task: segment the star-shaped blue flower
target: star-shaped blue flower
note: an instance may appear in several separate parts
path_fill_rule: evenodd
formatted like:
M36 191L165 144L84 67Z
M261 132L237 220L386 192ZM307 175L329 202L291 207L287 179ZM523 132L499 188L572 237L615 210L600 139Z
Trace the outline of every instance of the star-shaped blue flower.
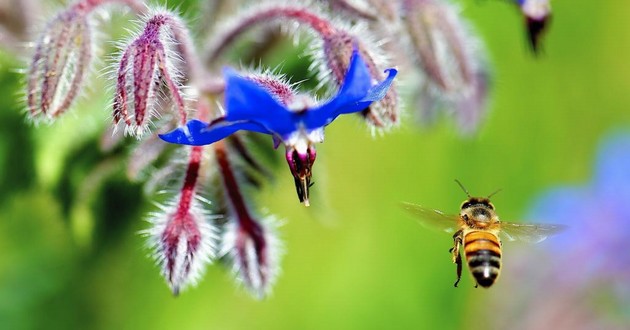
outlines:
M225 97L226 115L213 121L209 124L198 120L192 120L188 122L185 128L180 128L160 136L164 141L177 144L194 145L207 145L220 140L240 130L257 132L271 135L280 141L285 141L295 132L302 130L307 132L325 127L334 121L339 115L353 113L361 111L368 107L372 102L382 99L390 87L398 71L392 68L386 70L388 77L375 85L366 64L356 50L352 54L351 61L344 82L337 95L323 104L314 107L296 111L290 109L276 100L269 91L255 82L239 75L233 70L228 68L224 70L226 85Z

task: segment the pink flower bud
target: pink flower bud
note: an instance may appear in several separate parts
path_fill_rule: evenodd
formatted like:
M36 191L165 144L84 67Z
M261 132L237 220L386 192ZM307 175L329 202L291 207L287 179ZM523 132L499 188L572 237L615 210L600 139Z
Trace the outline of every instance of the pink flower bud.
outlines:
M177 205L161 206L161 212L154 213L151 220L152 228L146 231L150 244L155 250L154 255L161 268L161 272L175 296L183 289L190 285L195 285L205 271L205 267L214 257L214 251L215 231L210 223L213 219L201 206L196 200L191 199L188 208L182 207L182 199Z
M257 298L261 299L269 293L279 272L279 259L282 249L271 219L267 219L261 223L257 222L252 219L246 221L237 220L229 223L223 236L220 251L220 256L227 256L232 265L237 280Z
M374 81L381 81L386 77L383 68L378 67L377 62L372 54L360 40L354 36L342 30L335 30L323 36L323 55L325 64L332 73L333 80L339 87L343 82L347 71L349 67L352 53L355 46L367 66L371 76ZM399 119L398 108L398 98L395 86L392 86L381 100L373 103L363 111L363 114L370 125L377 128L388 128L397 124Z
M72 104L84 86L85 77L91 62L93 49L92 40L92 28L87 18L87 13L73 6L57 15L48 24L35 44L35 51L28 70L27 87L27 104L30 115L33 119L43 116L49 119L56 118L67 110Z
M181 83L176 79L179 75L174 64L177 60L174 54L166 50L173 48L172 42L168 31L163 31L165 27L171 28L179 28L179 20L170 13L158 13L146 20L144 31L125 48L120 59L116 80L116 93L113 106L113 117L115 125L124 120L126 132L139 137L148 130L152 117L158 115L158 93L163 82L168 89L171 99L177 108L180 119L185 123L186 117L185 106L181 91Z
M416 57L418 63L426 78L428 86L416 96L442 101L423 100L423 103L429 107L442 103L448 108L454 109L460 128L466 133L474 132L484 114L488 90L489 74L484 64L483 54L480 48L481 43L458 13L454 6L444 1L436 0L405 0L403 4L405 11L404 22L412 44L412 52ZM420 110L426 114L434 113L434 109L425 107Z

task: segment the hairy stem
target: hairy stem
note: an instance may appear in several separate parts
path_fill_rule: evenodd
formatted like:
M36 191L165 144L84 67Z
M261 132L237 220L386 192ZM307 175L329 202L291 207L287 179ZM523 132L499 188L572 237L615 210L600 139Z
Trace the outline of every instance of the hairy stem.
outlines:
M329 20L302 7L271 7L251 14L242 18L238 24L217 37L207 44L211 45L206 50L205 62L208 64L212 63L241 35L257 24L268 23L269 21L281 18L293 20L299 23L307 25L323 38L334 34L336 31Z

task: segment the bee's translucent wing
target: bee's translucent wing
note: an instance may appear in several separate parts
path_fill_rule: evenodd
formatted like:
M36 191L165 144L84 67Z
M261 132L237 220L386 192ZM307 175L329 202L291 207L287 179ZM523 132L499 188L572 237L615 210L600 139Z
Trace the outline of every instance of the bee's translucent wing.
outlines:
M448 215L438 210L428 208L412 203L403 202L402 207L409 212L418 217L419 224L432 229L442 230L450 233L454 233L458 226L457 223L460 215Z
M538 243L550 236L556 234L567 228L563 225L551 224L521 224L501 221L501 233L503 237L509 241L515 241L517 240L530 243Z

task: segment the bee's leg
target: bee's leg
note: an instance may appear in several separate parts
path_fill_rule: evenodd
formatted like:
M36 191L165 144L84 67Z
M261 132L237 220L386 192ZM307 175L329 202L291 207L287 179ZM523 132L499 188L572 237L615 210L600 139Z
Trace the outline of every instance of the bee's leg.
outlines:
M457 266L457 279L454 285L456 288L461 278L462 266L462 261L459 249L462 243L463 234L463 230L458 230L453 236L454 244L453 248L452 248L448 251L452 253L453 264L454 262Z
M457 279L455 283L454 282L454 287L457 287L459 282L461 278L462 268L462 263L461 256L458 254L456 259L455 262L457 265Z

